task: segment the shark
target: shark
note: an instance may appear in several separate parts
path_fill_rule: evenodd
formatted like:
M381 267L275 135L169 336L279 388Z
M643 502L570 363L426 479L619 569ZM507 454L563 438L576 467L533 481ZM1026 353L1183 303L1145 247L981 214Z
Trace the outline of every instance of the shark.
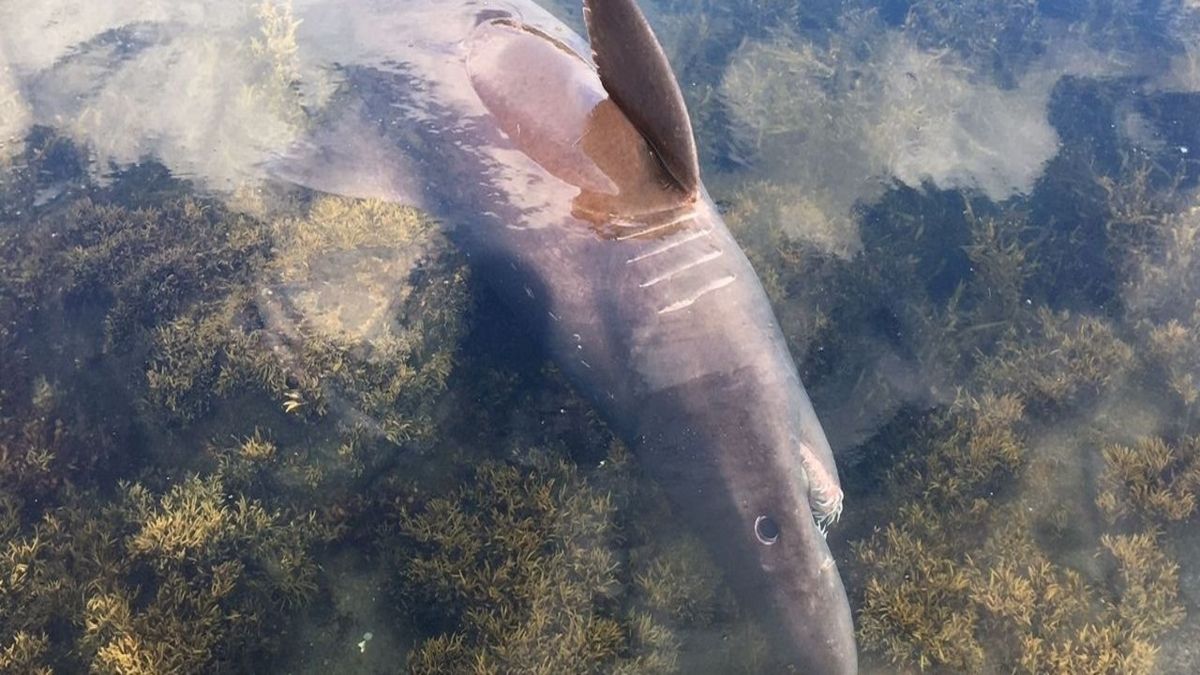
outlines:
M527 0L351 0L305 13L301 42L335 50L321 57L337 74L341 89L308 142L274 164L276 177L317 190L410 203L437 216L474 267L634 452L640 465L667 493L681 519L702 537L741 602L764 618L770 641L769 672L855 673L857 658L851 610L824 532L844 504L834 456L760 282L702 182L694 132L680 86L652 28L634 0L584 0L586 41L545 10Z

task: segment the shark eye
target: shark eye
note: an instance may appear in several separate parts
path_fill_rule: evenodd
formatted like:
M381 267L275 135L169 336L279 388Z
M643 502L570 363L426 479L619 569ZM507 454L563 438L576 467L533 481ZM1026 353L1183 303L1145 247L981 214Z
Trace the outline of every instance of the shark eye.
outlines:
M774 520L768 516L763 515L757 518L754 524L754 533L759 542L765 545L772 545L778 541L780 531L778 526Z

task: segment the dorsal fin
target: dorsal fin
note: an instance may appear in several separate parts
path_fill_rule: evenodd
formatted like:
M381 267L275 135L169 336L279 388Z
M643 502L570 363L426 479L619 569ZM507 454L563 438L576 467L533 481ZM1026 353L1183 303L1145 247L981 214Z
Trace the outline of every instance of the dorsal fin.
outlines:
M584 0L584 14L594 59L602 84L610 96L658 154L668 172L687 192L698 190L700 183L698 159L691 123L680 88L659 42L634 0Z

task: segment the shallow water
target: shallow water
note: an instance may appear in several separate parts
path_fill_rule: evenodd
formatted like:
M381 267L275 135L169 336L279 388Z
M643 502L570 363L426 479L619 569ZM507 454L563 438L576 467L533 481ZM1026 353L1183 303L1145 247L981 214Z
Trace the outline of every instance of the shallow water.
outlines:
M428 4L296 0L97 3L0 1L0 571L0 672L112 672L772 672L763 614L740 603L728 578L658 485L539 346L441 224L401 202L397 181L409 168L368 140L327 147L346 101L381 103L429 120L441 112L369 92L354 68L367 65L400 78L445 67L439 50L457 26ZM1200 42L1200 3L1176 2L965 2L799 3L788 0L644 0L643 8L677 74L693 120L705 184L762 282L836 456L846 507L827 537L851 601L862 672L1198 672L1200 545L1195 526L1200 477ZM544 6L573 29L584 30L577 3L559 0ZM396 64L397 45L423 40L425 60ZM470 98L446 74L437 101ZM548 212L532 197L521 212L531 222Z

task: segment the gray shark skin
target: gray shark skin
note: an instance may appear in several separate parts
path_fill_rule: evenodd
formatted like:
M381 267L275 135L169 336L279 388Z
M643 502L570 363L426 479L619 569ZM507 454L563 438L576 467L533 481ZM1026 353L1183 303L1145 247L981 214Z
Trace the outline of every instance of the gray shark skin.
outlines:
M411 202L441 217L474 266L546 345L553 358L634 450L641 466L665 488L681 515L701 534L743 603L760 613L773 636L770 672L855 673L857 661L849 603L820 527L840 513L842 495L833 456L760 283L701 184L692 131L677 83L650 28L632 0L591 0L584 4L591 45L528 1L354 0L302 13L301 42L339 74L342 93L305 149L278 162L275 176L322 190Z

